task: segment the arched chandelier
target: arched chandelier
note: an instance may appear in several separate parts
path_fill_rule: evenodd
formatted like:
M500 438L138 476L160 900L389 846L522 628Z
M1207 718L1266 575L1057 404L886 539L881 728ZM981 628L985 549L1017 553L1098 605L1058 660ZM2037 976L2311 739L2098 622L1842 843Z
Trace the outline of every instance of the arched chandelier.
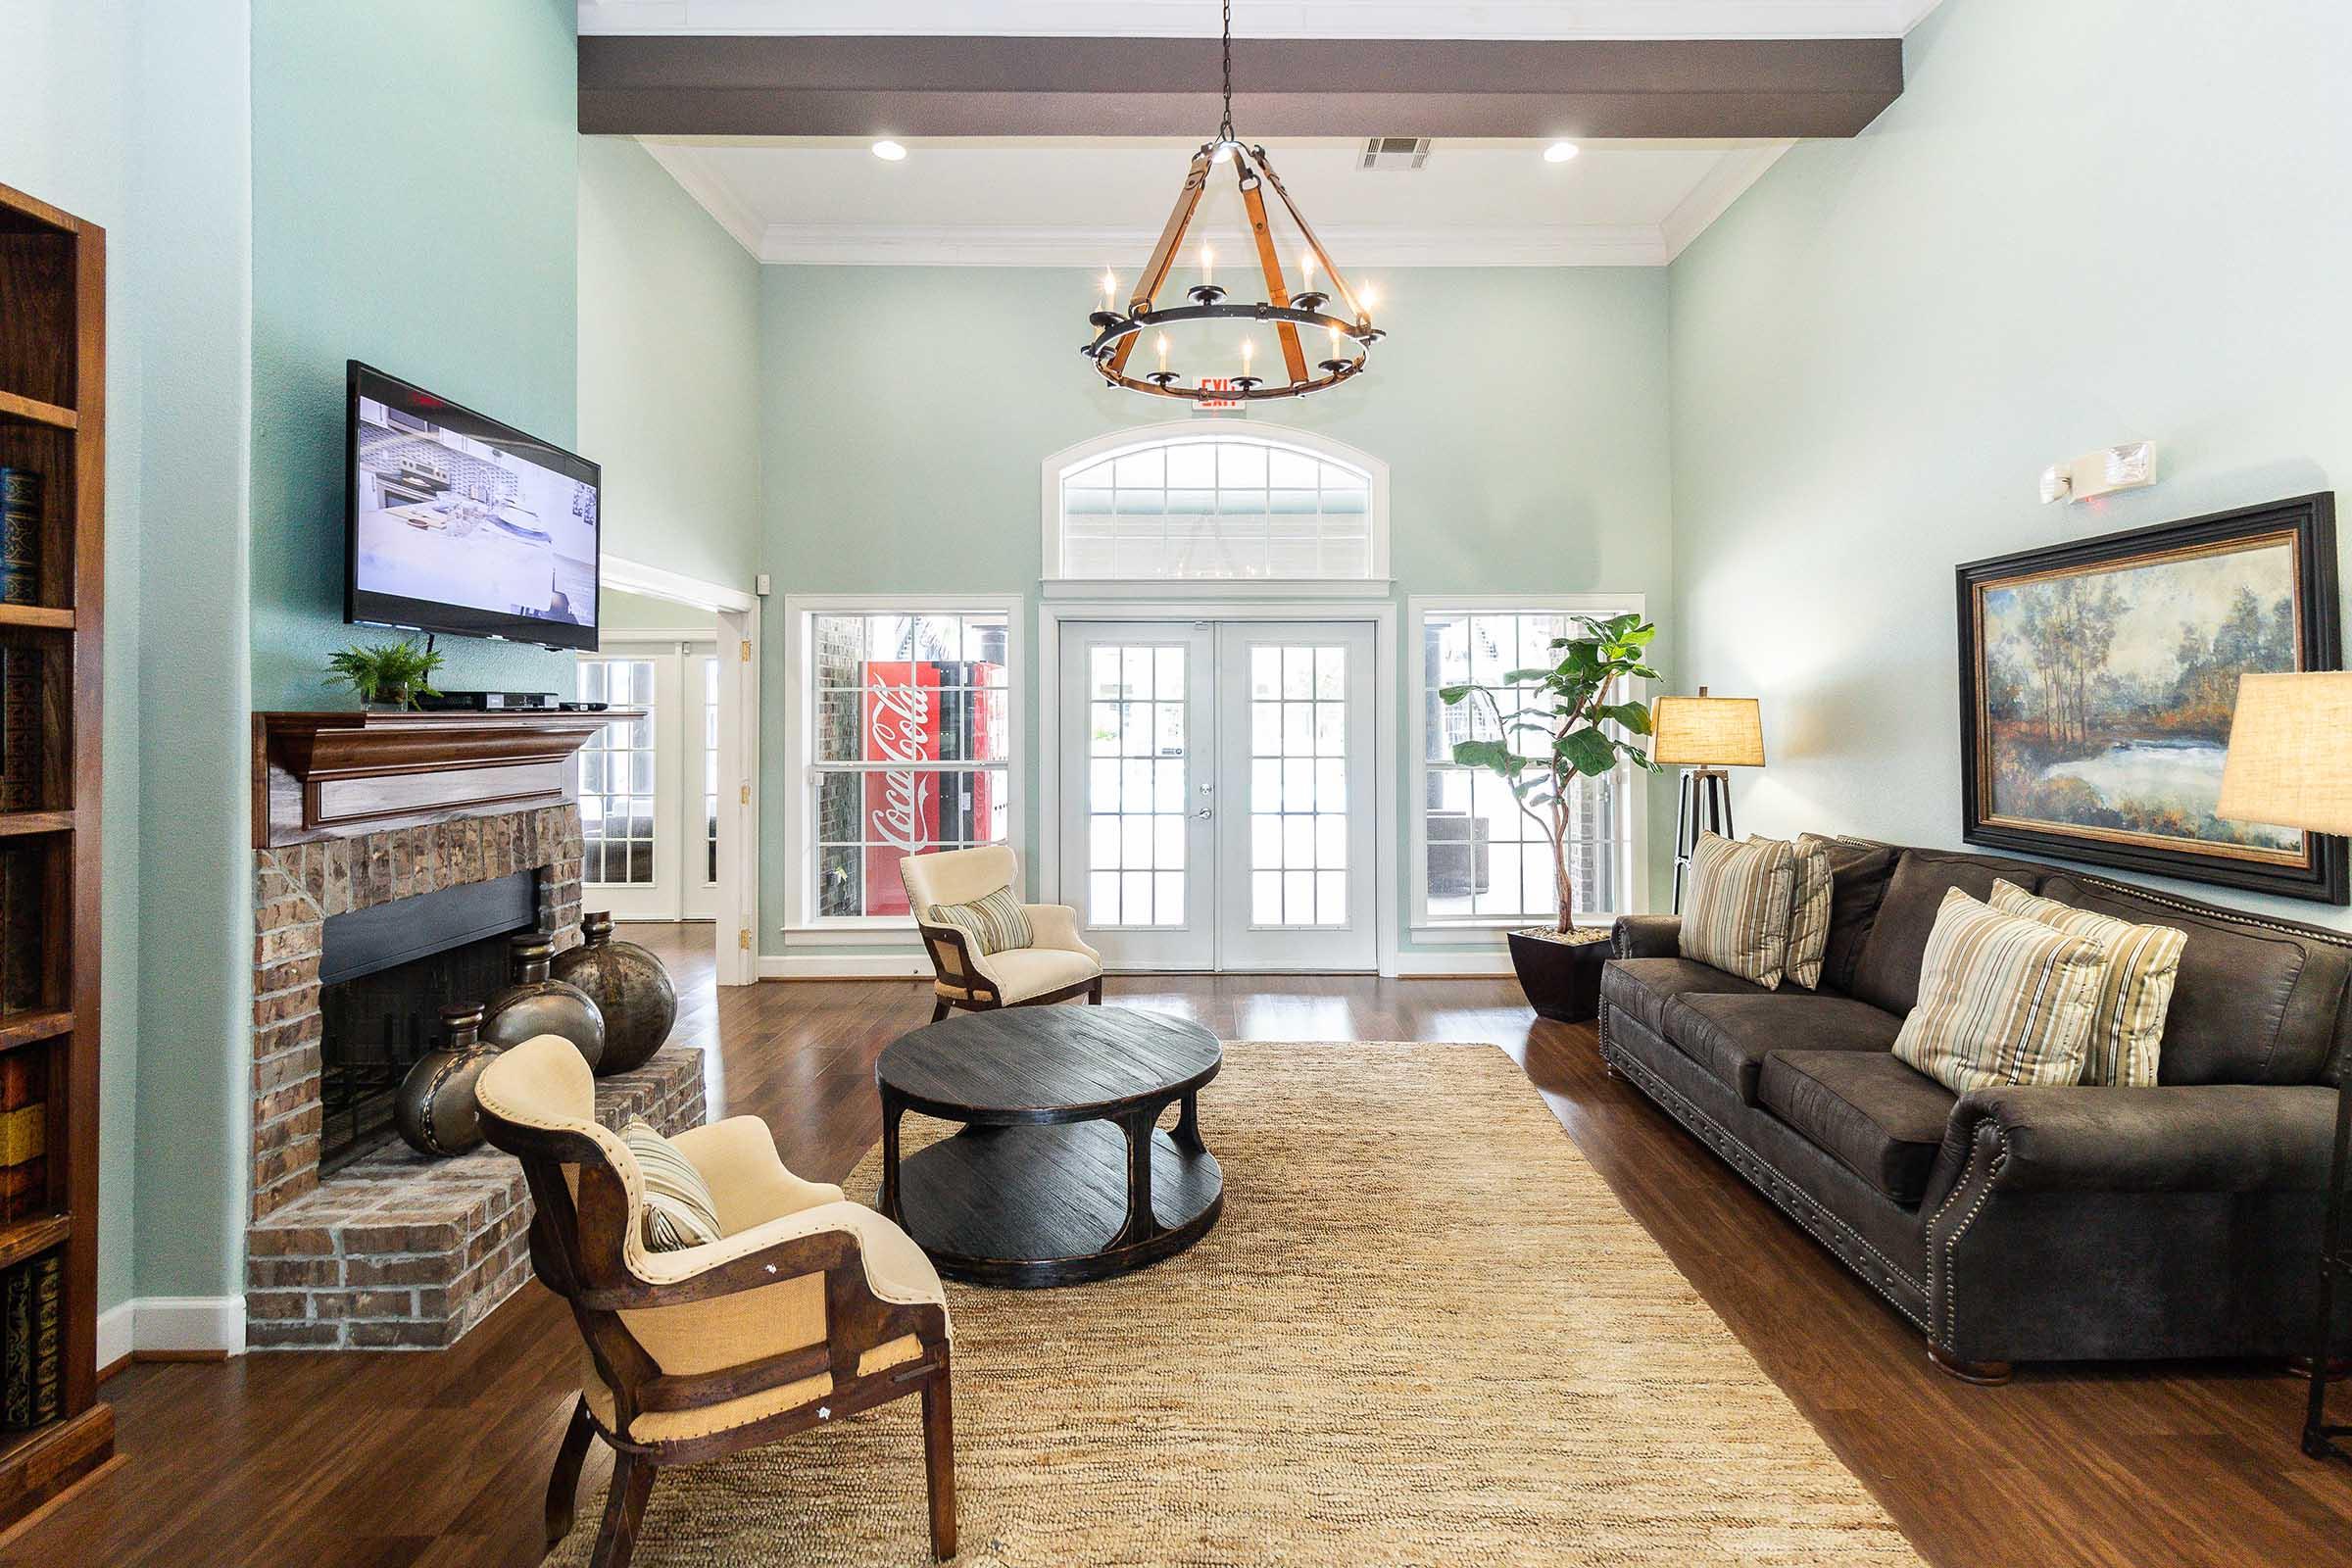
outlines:
M1263 146L1245 146L1236 136L1233 121L1231 0L1223 4L1223 118L1216 137L1195 153L1176 205L1122 315L1115 308L1115 278L1106 271L1101 308L1088 318L1098 334L1081 350L1107 383L1141 393L1195 402L1258 401L1296 397L1327 389L1365 371L1370 345L1385 335L1373 325L1366 299L1351 290L1278 177ZM1202 280L1185 291L1192 304L1160 309L1156 304L1215 166L1233 167L1267 294L1259 303L1229 302L1226 289L1210 281L1212 252L1202 244ZM1243 339L1238 375L1184 380L1170 366L1170 328L1214 321L1272 322L1286 379L1278 383L1255 373L1253 337ZM1270 187L1303 242L1301 290L1294 295L1287 289L1263 193ZM1155 335L1156 368L1137 375L1128 364L1148 330ZM1311 368L1302 329L1318 336L1325 356ZM1328 282L1328 290L1316 286L1317 266ZM1332 313L1334 295L1346 315Z

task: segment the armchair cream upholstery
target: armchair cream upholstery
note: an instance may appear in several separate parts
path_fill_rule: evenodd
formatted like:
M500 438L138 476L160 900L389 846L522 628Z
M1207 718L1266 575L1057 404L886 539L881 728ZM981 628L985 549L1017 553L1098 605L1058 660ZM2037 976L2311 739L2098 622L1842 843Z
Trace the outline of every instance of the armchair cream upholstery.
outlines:
M948 1394L950 1332L942 1285L927 1257L894 1222L844 1198L840 1187L805 1181L785 1167L763 1123L748 1115L690 1130L672 1141L711 1190L723 1235L717 1242L657 1253L643 1243L644 1177L624 1143L594 1120L594 1079L569 1042L544 1035L500 1054L482 1071L476 1094L488 1141L521 1158L534 1200L532 1258L542 1280L571 1301L585 1341L580 1396L548 1493L550 1544L568 1531L581 1457L593 1433L618 1454L596 1568L621 1568L656 1467L732 1452L911 1393L922 1392L932 1480L934 1547L953 1555L953 1472Z
M934 906L970 903L1017 885L1018 869L1014 853L1004 845L906 856L899 864L911 908L935 966L935 1022L953 1005L975 1009L1057 1001L1086 991L1090 1004L1101 1002L1102 956L1079 937L1075 909L1063 905L1022 905L1033 938L1031 947L981 955L960 928L931 921Z

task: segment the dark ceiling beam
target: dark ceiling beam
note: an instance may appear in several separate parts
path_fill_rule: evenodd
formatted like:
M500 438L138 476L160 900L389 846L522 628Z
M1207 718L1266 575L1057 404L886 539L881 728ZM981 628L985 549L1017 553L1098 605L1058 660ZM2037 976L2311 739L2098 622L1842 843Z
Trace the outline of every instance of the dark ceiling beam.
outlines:
M1245 136L1423 135L1448 137L1718 138L1846 137L1857 133L1901 93L1900 40L1506 41L1483 40L1243 39L1236 46L1236 122ZM1203 136L1218 120L1219 46L1215 39L1042 37L708 37L597 35L579 39L579 124L584 133L788 136Z

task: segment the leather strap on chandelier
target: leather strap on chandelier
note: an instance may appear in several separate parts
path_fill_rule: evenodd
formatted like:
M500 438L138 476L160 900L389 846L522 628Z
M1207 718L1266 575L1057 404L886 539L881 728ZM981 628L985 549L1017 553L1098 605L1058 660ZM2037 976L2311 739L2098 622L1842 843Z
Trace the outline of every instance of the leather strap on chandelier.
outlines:
M1107 383L1138 392L1190 401L1258 401L1299 396L1330 387L1364 372L1370 345L1383 336L1284 186L1262 146L1244 146L1233 125L1231 3L1223 5L1223 116L1217 136L1195 153L1174 208L1122 316L1108 300L1089 317L1098 333L1082 350ZM1192 304L1161 309L1155 306L1215 165L1232 164L1267 292L1259 303L1228 303L1226 289L1205 280L1185 290ZM1276 383L1250 373L1250 367L1213 387L1197 378L1189 383L1168 368L1169 327L1218 319L1273 323L1287 380ZM1290 293L1269 222L1264 191L1270 188L1298 233L1308 259L1300 292ZM1147 328L1158 331L1159 368L1142 375L1129 373L1128 363ZM1329 354L1310 369L1300 328L1322 332ZM1313 287L1317 265L1329 282L1329 293ZM1346 316L1331 312L1334 294Z

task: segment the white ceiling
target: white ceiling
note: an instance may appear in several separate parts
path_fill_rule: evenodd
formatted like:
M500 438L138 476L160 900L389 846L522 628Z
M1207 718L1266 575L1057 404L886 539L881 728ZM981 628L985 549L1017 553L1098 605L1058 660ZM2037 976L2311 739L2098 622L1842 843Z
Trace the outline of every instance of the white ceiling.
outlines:
M1165 223L1198 142L1181 140L912 140L904 163L876 159L865 142L823 139L756 141L647 138L649 151L758 258L774 264L1085 266L1138 269ZM1568 164L1544 163L1542 142L1436 141L1424 169L1407 172L1359 171L1360 141L1301 140L1268 147L1284 182L1326 245L1352 269L1387 266L1665 266L1788 149L1788 142L1591 142ZM1239 263L1247 235L1232 178L1212 178L1195 232Z
M1242 37L1592 39L1884 38L1904 36L1939 0L1480 0L1476 4L1413 0L1235 0L1235 34ZM1216 0L579 0L579 31L584 34L665 34L1104 36L1216 36L1220 17Z

